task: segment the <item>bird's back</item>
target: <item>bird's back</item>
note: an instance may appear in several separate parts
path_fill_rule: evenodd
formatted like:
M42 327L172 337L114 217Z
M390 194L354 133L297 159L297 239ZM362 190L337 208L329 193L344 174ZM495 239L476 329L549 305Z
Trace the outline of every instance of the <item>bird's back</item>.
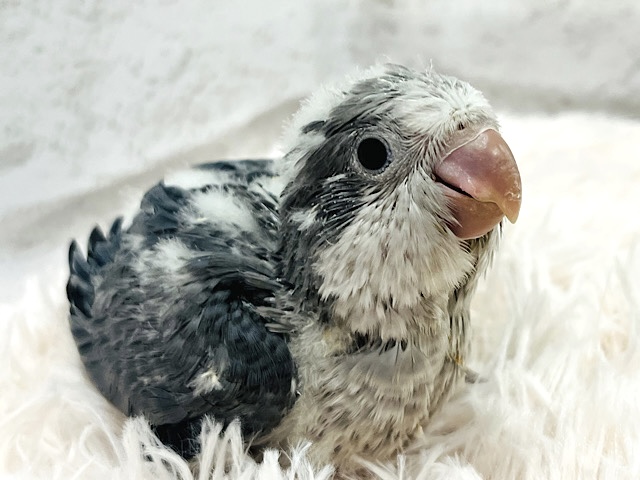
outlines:
M280 286L276 280L274 255L278 222L275 177L270 160L209 163L174 176L150 189L144 196L140 210L126 230L118 219L106 236L96 227L90 237L86 259L75 241L69 251L70 276L67 289L70 306L71 329L82 360L91 379L104 396L127 415L144 415L155 427L160 437L186 455L195 453L194 437L204 413L226 424L239 418L246 436L261 435L276 426L295 400L295 367L284 335L270 331L259 309L270 306Z

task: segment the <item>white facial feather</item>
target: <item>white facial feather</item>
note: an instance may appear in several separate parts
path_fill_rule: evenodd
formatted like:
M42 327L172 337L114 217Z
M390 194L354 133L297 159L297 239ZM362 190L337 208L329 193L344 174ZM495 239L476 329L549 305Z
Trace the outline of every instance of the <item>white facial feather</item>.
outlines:
M393 117L400 119L407 131L419 134L428 133L434 138L444 138L448 132L456 129L458 124L468 125L493 114L492 108L482 93L472 87L468 83L460 81L452 77L438 76L440 84L438 88L438 96L428 96L424 83L416 78L403 84L404 90L401 101L392 103L393 109Z
M424 189L424 171L418 169L389 196L373 199L357 213L356 219L344 230L338 240L321 251L314 266L323 281L320 288L321 297L335 299L334 313L349 322L353 331L384 333L388 337L397 336L404 337L413 318L394 314L414 307L426 297L448 295L473 268L472 256L462 248L454 235L442 226L442 219L430 213L434 207L427 208L426 204L437 205L442 203L439 191ZM396 321L390 321L389 315L397 316Z

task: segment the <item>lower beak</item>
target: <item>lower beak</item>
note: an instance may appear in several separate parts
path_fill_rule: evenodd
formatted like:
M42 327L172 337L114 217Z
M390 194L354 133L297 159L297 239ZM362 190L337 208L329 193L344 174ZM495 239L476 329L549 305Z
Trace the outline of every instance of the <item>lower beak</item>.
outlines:
M456 236L462 239L478 238L493 229L505 216L513 223L517 220L521 205L522 191L520 174L511 150L498 132L492 129L482 131L472 139L454 148L434 170L437 182L441 185L448 200L448 205L455 220L448 226Z

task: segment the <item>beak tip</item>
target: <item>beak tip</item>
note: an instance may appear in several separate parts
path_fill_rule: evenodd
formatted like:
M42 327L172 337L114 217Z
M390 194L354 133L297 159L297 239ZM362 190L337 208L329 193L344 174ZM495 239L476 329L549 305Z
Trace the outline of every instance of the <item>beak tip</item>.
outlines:
M510 223L515 224L519 216L520 210L520 205L519 203L512 208L505 209L504 212L505 216L506 216Z
M500 207L504 214L506 216L510 223L515 224L519 216L520 211L521 207L521 202L522 198L521 191L520 182L517 182L518 187L516 191L511 191L506 194Z

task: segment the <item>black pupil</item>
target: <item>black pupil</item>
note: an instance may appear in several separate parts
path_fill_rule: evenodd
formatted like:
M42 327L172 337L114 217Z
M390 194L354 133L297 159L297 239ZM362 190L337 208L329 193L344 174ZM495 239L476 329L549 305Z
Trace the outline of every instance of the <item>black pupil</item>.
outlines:
M375 138L366 138L361 141L358 147L357 152L358 160L365 169L373 171L379 170L385 167L388 161L388 153L386 145L382 141Z

